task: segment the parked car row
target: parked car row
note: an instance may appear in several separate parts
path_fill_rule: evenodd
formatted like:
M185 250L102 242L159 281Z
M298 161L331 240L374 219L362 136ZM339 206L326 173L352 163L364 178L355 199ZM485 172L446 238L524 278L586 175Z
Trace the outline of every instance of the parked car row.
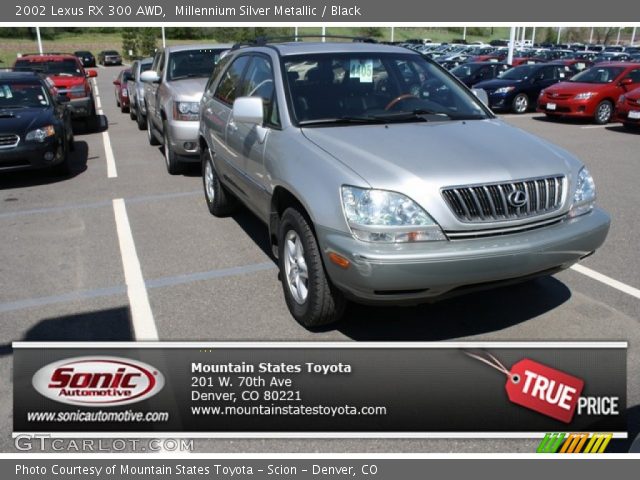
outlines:
M485 90L471 91L434 61L408 49L370 43L304 42L299 41L238 46L172 46L157 53L150 69L142 73L149 143L163 144L167 170L174 174L177 156L201 163L205 201L211 214L224 217L243 204L265 223L272 250L277 258L285 301L294 319L309 329L340 319L348 300L376 304L413 304L554 273L593 253L605 241L610 217L595 206L595 184L584 164L563 150L498 120L485 103L490 102ZM564 70L564 65L533 65L518 66L494 91L528 79L556 80ZM483 80L491 82L497 71L490 69Z

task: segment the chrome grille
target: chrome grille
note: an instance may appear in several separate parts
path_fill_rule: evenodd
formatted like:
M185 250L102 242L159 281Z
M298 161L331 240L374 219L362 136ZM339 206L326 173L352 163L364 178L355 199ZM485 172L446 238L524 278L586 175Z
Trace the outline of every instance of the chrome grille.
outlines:
M467 222L487 222L520 219L544 214L558 210L562 203L564 176L558 175L551 177L528 179L513 182L453 187L447 187L441 191L446 202L458 219ZM526 196L526 202L521 207L516 207L509 202L509 195L516 190L524 192Z
M20 139L18 135L14 134L0 134L0 148L10 148L14 147L18 144Z

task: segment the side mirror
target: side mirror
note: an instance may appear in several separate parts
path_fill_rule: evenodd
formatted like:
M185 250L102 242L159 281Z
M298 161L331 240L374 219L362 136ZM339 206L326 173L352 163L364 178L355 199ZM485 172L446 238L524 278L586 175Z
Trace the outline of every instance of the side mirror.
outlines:
M121 84L120 80L116 79L113 82L114 85L121 85Z
M66 104L70 102L70 98L65 95L57 95L57 102L61 104Z
M630 85L634 83L632 78L628 77L624 78L619 82L620 87L621 86L625 86Z
M489 100L487 92L483 89L475 88L473 88L472 91L475 96L486 106L489 106Z
M86 76L89 78L94 78L98 76L97 71L95 70L86 70Z
M159 83L160 79L160 78L157 72L152 70L147 70L140 75L140 79L142 82L149 83Z
M233 111L232 113L234 121L248 124L261 126L264 123L263 104L262 98L258 97L238 97L233 104Z

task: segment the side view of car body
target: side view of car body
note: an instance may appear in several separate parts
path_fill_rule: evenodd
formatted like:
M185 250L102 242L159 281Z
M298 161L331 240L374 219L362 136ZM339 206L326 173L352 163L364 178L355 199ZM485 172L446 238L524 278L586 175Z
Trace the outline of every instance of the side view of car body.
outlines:
M205 200L211 214L224 217L241 202L266 224L271 245L277 257L285 301L294 319L309 329L339 319L347 299L374 304L413 304L554 273L593 253L606 240L610 216L595 206L595 185L583 163L566 151L500 120L470 91L432 61L406 49L379 44L294 42L237 47L218 64L201 100L199 139Z
M70 111L67 107L69 100L66 96L55 96L55 88L48 80L35 73L27 72L0 73L0 151L0 172L5 171L49 168L60 174L68 174L70 170L68 152L74 148L73 134Z
M640 88L635 88L637 89L627 92L619 97L616 105L615 120L623 123L626 128L633 129L640 129Z
M34 71L49 77L55 86L59 95L64 95L69 99L68 108L71 112L72 117L84 119L90 128L94 128L97 123L97 118L93 91L89 79L97 76L97 72L93 70L85 70L76 56L63 54L47 54L43 55L26 55L17 59L14 65L14 71Z
M127 84L132 77L131 69L123 69L113 81L114 87L114 92L116 104L120 109L122 113L128 112L130 104L129 93L128 89Z
M568 78L572 75L572 70L564 65L548 64L531 64L515 67L503 73L499 78L478 83L475 87L486 91L488 95L490 108L497 111L511 111L519 114L524 113L535 107L540 91Z
M640 63L616 62L597 64L593 67L575 76L569 81L560 83L544 90L538 100L538 111L543 112L550 117L557 117L561 116L592 119L596 124L606 124L612 119L615 105L619 97L629 91L640 86Z
M168 47L157 52L151 68L140 75L145 85L144 98L146 111L148 139L151 145L163 145L167 170L171 175L181 172L181 162L199 162L199 146L197 140L198 135L199 103L208 80L222 53L229 49L232 45L182 45Z
M140 130L146 129L146 109L144 99L144 84L140 78L141 73L150 69L153 62L153 58L144 58L146 59L136 60L132 63L131 69L132 75L127 83L127 87L129 95L129 110L131 119L135 120Z

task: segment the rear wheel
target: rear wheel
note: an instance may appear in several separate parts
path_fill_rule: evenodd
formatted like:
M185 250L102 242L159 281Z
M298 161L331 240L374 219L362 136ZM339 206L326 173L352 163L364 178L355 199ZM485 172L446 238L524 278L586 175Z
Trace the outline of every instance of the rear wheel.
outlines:
M202 174L206 203L211 214L218 217L222 217L230 215L236 209L236 200L222 185L215 169L211 153L208 148L204 148L201 152Z
M129 113L130 119L135 121L136 120L137 110L136 108L134 112L134 109L130 107L132 107L132 106L130 103L129 109Z
M165 120L163 123L163 134L164 146L163 146L165 158L166 167L169 174L175 175L181 172L182 166L180 162L177 154L172 150L171 144L168 125Z
M512 111L515 113L520 114L524 113L528 110L529 106L529 99L527 95L523 93L520 93L513 99L512 104Z
M313 328L332 323L340 319L346 303L343 294L332 285L326 276L319 248L309 220L300 212L294 208L287 208L282 216L278 236L279 269L286 303L293 317L303 326L307 328Z
M613 105L609 100L604 100L600 102L596 108L594 119L596 124L602 125L607 124L610 120L612 116L613 112Z
M147 129L147 123L146 118L141 112L140 108L136 109L136 122L139 130L143 130Z

